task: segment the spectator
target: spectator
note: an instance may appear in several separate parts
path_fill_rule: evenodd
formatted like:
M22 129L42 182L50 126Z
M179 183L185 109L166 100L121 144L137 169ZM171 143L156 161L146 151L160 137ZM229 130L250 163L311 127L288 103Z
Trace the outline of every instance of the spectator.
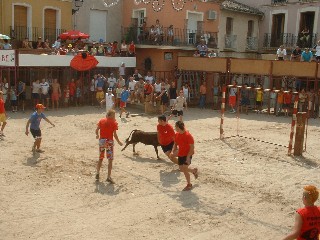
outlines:
M270 92L270 110L272 107L275 114L276 112L276 104L277 94L274 86L273 88Z
M200 100L199 105L200 109L204 109L205 108L206 98L207 90L206 83L205 81L201 84L200 88L199 93L200 91Z
M69 105L70 91L68 83L65 87L64 92L64 107L69 107Z
M134 57L136 54L135 49L135 45L133 41L131 41L131 42L128 49L128 56L130 57Z
M300 34L301 37L300 38L301 44L302 42L302 47L307 47L310 37L309 30L307 27L305 27Z
M32 94L33 104L34 106L39 103L40 95L40 85L39 80L35 80L32 84Z
M237 85L236 81L233 81L229 91L229 104L231 108L230 111L230 113L234 113L236 112L235 108L237 99L237 88L236 84Z
M152 42L150 43L155 42L156 36L157 35L156 30L153 24L152 26L151 24L149 36L149 41Z
M122 87L126 85L126 84L125 80L120 74L119 80L118 78L117 84L122 88L124 88Z
M49 38L45 39L45 43L44 41L43 44L42 48L44 49L51 50L50 43L49 44L49 39L47 39Z
M105 101L106 105L106 112L107 112L112 109L114 108L115 104L115 99L111 88L108 88L107 90L107 94L106 92L105 97L100 103L101 106L100 106L102 109L102 105Z
M94 103L94 99L96 91L97 75L95 74L91 80L90 85L90 94L91 104L93 107Z
M78 48L80 50L81 48L82 50L84 46L84 42L81 40L80 36L74 44L74 46Z
M144 90L145 102L147 102L151 104L152 104L152 94L154 90L153 89L152 85L149 80L147 80L145 85L144 86Z
M185 83L183 87L182 88L184 94L184 98L185 98L187 102L190 102L190 88L188 84L189 83Z
M55 109L55 105L56 105L56 109L59 109L59 99L61 96L61 90L59 82L58 84L58 79L54 79L52 85L52 93L51 97L52 103L52 107L53 111Z
M125 64L126 63L122 62L119 68L119 75L123 77L124 79L126 70Z
M120 47L120 54L122 57L126 57L128 52L128 47L125 41L126 40L123 40Z
M174 104L175 106L177 96L177 92L176 85L174 81L173 80L169 89L169 97L170 101L169 103L171 108L173 108Z
M142 76L137 83L136 81L135 88L135 98L138 102L139 103L143 102L144 98L144 89L145 81L144 83Z
M142 78L142 76L138 71L138 69L135 69L133 76L135 80L135 81L139 81L140 78Z
M161 98L156 98L161 94L161 87L162 85L159 79L157 79L153 86L154 90L153 94L154 104L155 108L157 105L157 99L160 101L160 99Z
M96 45L94 42L93 45L91 49L90 48L90 53L92 56L96 56L97 54L97 50Z
M135 99L135 86L137 82L134 79L134 77L129 77L128 89L130 92L130 102L133 103L134 103Z
M306 49L302 52L301 57L301 61L304 62L311 62L313 55L311 51L309 51L309 48L304 48Z
M306 111L306 104L308 96L307 93L306 93L304 88L303 87L299 94L299 112Z
M261 85L258 85L258 88L256 90L256 108L257 112L255 113L260 113L262 112L263 98L263 93L264 95L263 89Z
M66 54L67 55L75 55L75 50L73 48L72 44L68 44L68 48Z
M164 86L165 85L162 85L161 92L161 94L156 98L160 99L161 112L163 115L165 111L169 102L169 99L168 92Z
M218 56L217 55L214 50L211 50L208 55L209 58L213 58Z
M11 102L12 112L15 112L13 113L17 112L17 98L16 91L14 87L11 87L10 94L10 98Z
M9 85L6 78L4 78L1 84L1 81L0 84L0 91L2 91L3 95L2 97L5 104L6 104L8 89L9 89Z
M62 43L61 47L58 52L59 55L67 55L65 54L69 51L65 48L67 47L63 44Z
M76 85L74 79L71 79L71 83L70 81L68 85L69 85L70 100L70 104L74 104L76 91Z
M283 106L284 98L284 89L281 87L280 91L277 94L277 107L276 116L280 116L278 115L281 114Z
M241 91L241 114L243 111L243 107L245 107L245 112L248 116L248 106L250 106L249 92L250 90L248 88L248 84L246 83L242 86Z
M120 106L121 112L120 110L120 115L119 117L121 118L123 113L126 113L126 118L128 118L130 113L126 110L126 105L130 95L130 92L128 91L126 86L123 86L122 89L120 102Z
M110 76L107 81L108 83L108 87L114 90L116 88L117 80L116 78L115 78L113 73L110 73Z
M49 89L50 87L48 82L43 78L40 84L40 98L43 105L46 103L47 109L49 109L49 97L50 99L49 93Z
M286 90L284 93L284 101L283 105L284 113L285 116L289 116L291 106L292 96L292 91L290 87L287 92Z
M12 49L12 46L7 39L2 40L4 41L4 43L2 47L4 50L8 50Z
M118 47L118 42L116 41L114 41L112 45L112 49L111 52L112 56L114 56L118 55L119 52Z
M277 56L278 60L283 61L284 61L287 54L286 50L282 44L277 51Z
M150 71L148 71L147 74L147 76L145 76L145 82L149 81L149 83L153 85L155 81L154 77L152 76Z
M302 200L304 207L297 210L295 214L295 222L294 227L291 233L282 240L304 239L309 240L315 240L319 239L320 227L319 218L320 220L320 207L315 206L315 202L316 202L319 196L319 190L314 186L310 185L305 187L302 195Z
M316 60L319 64L320 60L320 40L318 40L317 45L314 46L314 49L316 50L315 57L316 55Z
M291 61L301 61L301 54L302 52L299 46L296 46L294 50L292 52L291 57Z
M205 45L205 41L206 40L202 39L201 38L200 43L197 47L197 50L200 57L206 57L208 52L208 48L206 44Z
M26 92L26 85L23 81L19 81L18 88L18 93L19 105L21 102L22 108L22 110L24 114L25 108Z
M22 48L31 49L32 49L31 41L30 43L29 40L27 37L22 41Z
M38 40L36 45L36 49L42 49L43 48L43 44L42 39L41 37L38 37Z
M173 25L170 25L167 31L167 41L169 44L173 44L174 38L174 32Z
M53 45L52 46L55 50L59 50L61 46L61 39L62 38L58 37L57 38Z
M105 56L106 54L105 53L105 49L103 44L101 42L98 47L96 55L99 56Z

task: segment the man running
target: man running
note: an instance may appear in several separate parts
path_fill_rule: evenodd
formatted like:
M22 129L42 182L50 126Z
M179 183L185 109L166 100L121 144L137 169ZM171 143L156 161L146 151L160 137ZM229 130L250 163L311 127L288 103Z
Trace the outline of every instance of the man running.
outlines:
M115 102L115 98L112 92L112 88L108 88L108 91L105 95L105 99L103 99L100 103L102 109L102 104L105 103L106 103L106 113L111 109L115 108L114 107Z
M176 121L175 128L176 132L174 145L170 155L171 159L178 156L178 162L180 171L183 172L187 181L187 186L182 190L184 191L188 191L192 189L192 186L190 178L190 172L194 175L196 180L198 177L198 169L196 168L190 168L189 166L191 163L192 156L194 153L194 141L193 137L185 128L184 122L180 121Z
M42 104L37 104L36 106L36 110L30 117L26 125L26 131L25 133L28 137L29 131L29 125L30 127L30 131L35 140L33 145L32 150L33 153L38 152L40 153L43 152L40 148L42 137L41 131L40 128L40 123L42 119L49 123L54 127L56 126L48 119L46 117L43 113L43 112L45 108Z
M160 144L163 151L173 163L178 164L178 159L175 157L171 157L170 154L173 148L174 144L175 133L173 128L167 121L166 116L162 115L160 116L158 116L158 120L157 131L158 141Z
M96 138L99 139L99 153L100 151L99 160L97 166L96 180L99 181L100 174L100 170L106 151L106 157L108 160L108 167L107 182L113 184L115 183L111 177L112 165L114 154L114 142L113 138L115 138L119 145L122 146L123 144L119 139L117 133L118 128L118 124L115 119L115 111L111 108L107 113L106 118L103 118L98 122L96 130ZM99 133L100 131L100 135L99 137Z

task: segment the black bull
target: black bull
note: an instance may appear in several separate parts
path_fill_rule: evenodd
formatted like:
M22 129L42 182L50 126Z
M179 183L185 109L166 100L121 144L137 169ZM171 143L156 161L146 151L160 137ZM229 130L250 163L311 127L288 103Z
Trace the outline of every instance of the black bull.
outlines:
M142 143L146 145L150 145L154 146L155 151L157 155L158 160L159 158L158 151L157 147L161 145L159 143L158 141L157 132L146 132L139 130L133 130L130 134L128 138L125 140L126 144L122 150L121 151L125 150L128 145L131 144L133 145L133 151L135 154L135 145L138 143ZM130 138L131 135L131 140Z

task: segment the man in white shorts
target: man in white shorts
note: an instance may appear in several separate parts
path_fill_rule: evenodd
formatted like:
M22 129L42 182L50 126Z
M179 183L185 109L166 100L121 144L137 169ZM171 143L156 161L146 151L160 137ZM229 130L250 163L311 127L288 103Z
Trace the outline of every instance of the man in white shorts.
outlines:
M134 95L135 90L135 86L137 82L135 81L133 76L129 77L128 89L130 92L130 102L133 103L135 99L135 93Z
M46 105L47 111L49 107L49 100L50 98L49 93L49 89L50 87L48 82L44 79L43 78L41 84L40 82L40 87L41 91L39 92L41 92L40 97L43 105ZM46 99L46 103L45 101Z
M105 99L104 99L100 102L101 106L102 109L102 104L105 103L106 103L106 112L107 112L111 109L113 109L115 101L115 100L114 96L112 92L112 88L108 88L108 90L106 94L105 95Z

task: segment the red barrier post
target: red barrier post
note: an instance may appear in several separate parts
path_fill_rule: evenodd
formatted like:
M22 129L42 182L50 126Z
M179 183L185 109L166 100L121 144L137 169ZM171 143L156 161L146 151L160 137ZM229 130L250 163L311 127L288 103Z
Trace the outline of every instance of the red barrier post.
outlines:
M298 105L299 97L298 93L296 92L292 93L295 95L294 100L294 105L292 117L292 121L291 128L289 144L288 149L288 155L291 155L293 144L293 139L295 131L295 126L297 118Z
M226 94L226 86L223 86L222 89L222 94L221 109L221 113L220 130L220 139L223 139L224 137L224 133L223 126L224 122L225 106L226 98L225 100Z

